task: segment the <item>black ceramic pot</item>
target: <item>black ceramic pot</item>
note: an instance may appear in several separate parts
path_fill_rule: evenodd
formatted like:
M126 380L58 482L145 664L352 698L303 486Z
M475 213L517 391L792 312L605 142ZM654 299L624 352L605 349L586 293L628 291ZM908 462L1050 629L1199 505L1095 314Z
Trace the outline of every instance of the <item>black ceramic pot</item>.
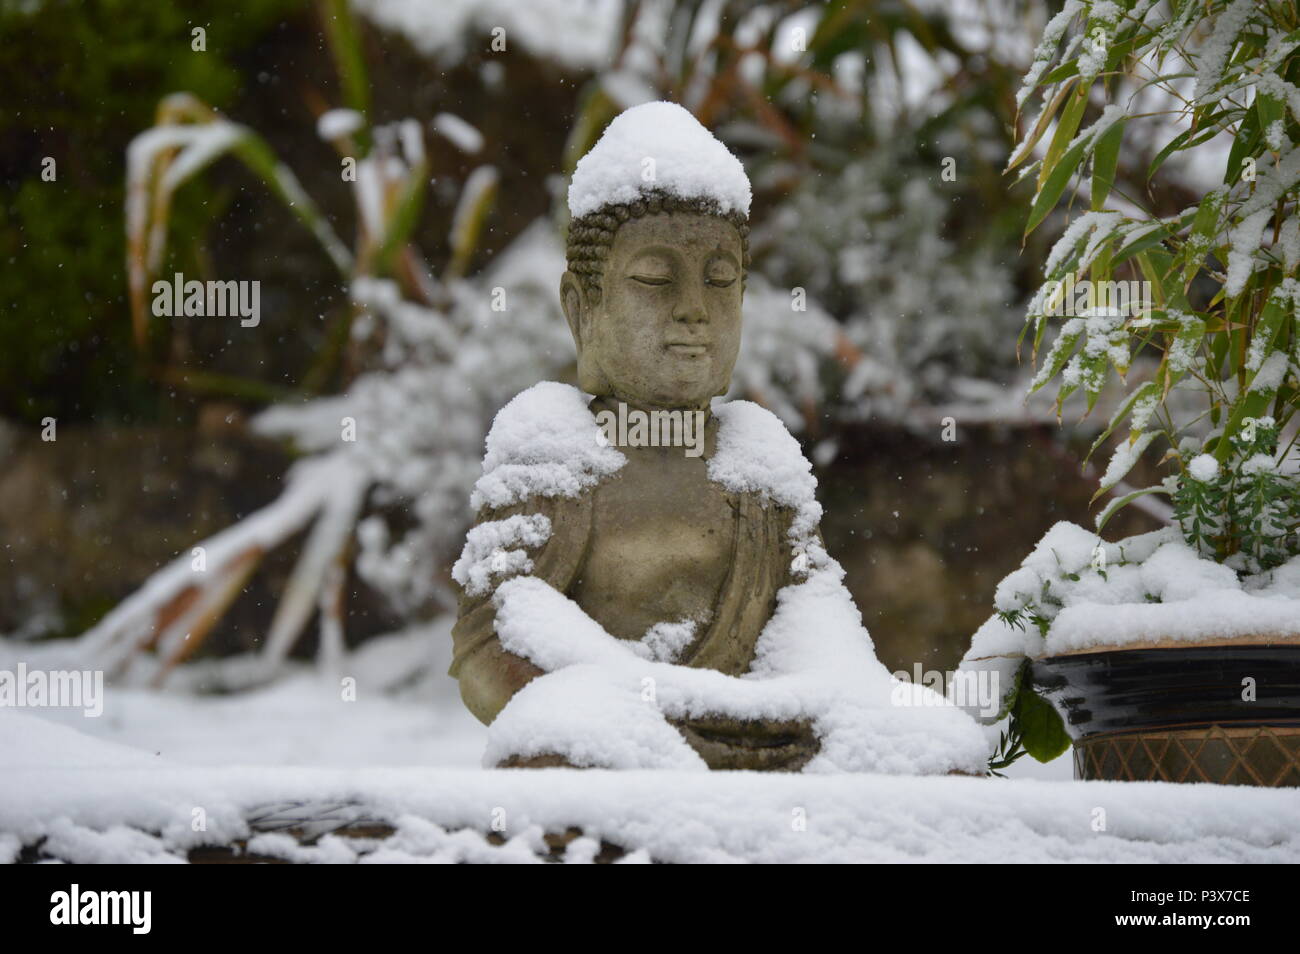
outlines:
M1140 648L1045 657L1033 663L1033 682L1061 710L1074 743L1075 776L1084 779L1208 782L1270 786L1300 786L1300 644L1236 645L1208 647Z

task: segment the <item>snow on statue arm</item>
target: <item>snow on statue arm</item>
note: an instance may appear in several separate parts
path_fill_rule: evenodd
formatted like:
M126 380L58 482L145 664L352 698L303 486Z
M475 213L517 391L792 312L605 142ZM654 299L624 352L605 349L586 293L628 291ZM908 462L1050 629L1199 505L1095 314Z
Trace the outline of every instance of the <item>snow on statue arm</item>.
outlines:
M485 723L490 723L516 692L544 671L532 662L503 649L495 631L496 606L493 597L498 586L511 577L525 572L563 592L574 574L573 548L563 545L567 537L589 519L589 507L567 506L543 498L508 507L482 509L470 532L460 559L452 570L461 591L458 620L453 630L454 652L450 673L459 680L462 699L473 714Z
M489 724L518 690L543 672L535 663L503 649L495 628L497 607L493 597L502 582L525 573L563 594L578 571L591 524L591 487L623 466L623 455L598 440L599 431L576 388L544 382L518 395L499 412L488 436L483 475L476 484L471 500L478 516L452 573L461 593L451 674L459 679L464 702L479 719Z

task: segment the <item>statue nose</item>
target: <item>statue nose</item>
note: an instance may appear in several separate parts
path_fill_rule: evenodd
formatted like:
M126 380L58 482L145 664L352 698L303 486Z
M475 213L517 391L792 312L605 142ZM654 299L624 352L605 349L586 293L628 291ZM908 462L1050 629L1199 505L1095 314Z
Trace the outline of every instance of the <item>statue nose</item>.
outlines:
M686 281L680 284L681 292L673 307L673 316L674 320L687 323L701 323L707 321L708 314L705 306L702 283Z

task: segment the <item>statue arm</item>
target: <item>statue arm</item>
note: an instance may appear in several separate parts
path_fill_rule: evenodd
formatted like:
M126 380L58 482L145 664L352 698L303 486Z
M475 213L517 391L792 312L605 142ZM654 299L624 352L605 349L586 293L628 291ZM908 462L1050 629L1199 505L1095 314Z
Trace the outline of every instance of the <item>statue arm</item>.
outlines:
M494 634L462 659L457 672L461 696L468 709L484 724L490 724L515 694L529 682L545 672L529 660L506 651Z
M461 589L457 624L453 628L454 654L449 673L459 681L461 696L467 707L483 723L490 724L515 694L544 671L529 660L504 650L495 632L494 586L488 593L472 595ZM551 534L545 543L531 554L533 568L530 572L563 594L575 576L585 551L590 524L590 496L575 499L565 498L553 500L536 498L515 506L479 512L476 524L503 520L516 515L543 514L551 521Z

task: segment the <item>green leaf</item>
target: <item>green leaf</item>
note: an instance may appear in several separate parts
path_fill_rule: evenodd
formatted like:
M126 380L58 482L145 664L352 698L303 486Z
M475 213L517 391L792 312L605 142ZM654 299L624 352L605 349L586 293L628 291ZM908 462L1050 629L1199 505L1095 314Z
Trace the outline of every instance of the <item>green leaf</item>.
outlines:
M1261 313L1253 333L1254 341L1262 341L1263 354L1267 355L1271 351L1279 344L1279 338L1285 321L1290 315L1290 302L1275 293L1267 301Z
M1125 478L1140 459L1157 434L1155 431L1147 431L1130 437L1127 441L1117 446L1099 484L1099 488L1093 496L1093 502ZM1125 455L1128 459L1125 467Z
M1088 90L1081 87L1076 89L1065 106L1044 158L1037 185L1041 190L1053 167L1061 157L1077 131L1088 102Z
M1106 382L1109 363L1109 356L1106 351L1095 355L1086 355L1083 360L1081 377L1084 384L1087 401L1085 417L1092 411Z
M1081 141L1071 148L1052 169L1033 203L1024 234L1029 235L1056 205L1083 157L1086 143ZM1044 162L1043 170L1049 168Z
M391 271L396 254L405 244L418 222L423 203L428 168L426 162L421 162L413 169L401 196L375 259L374 271L376 275L386 275Z
M340 79L346 105L363 116L369 117L370 88L359 34L350 4L345 0L325 0L322 6L321 15L325 25L330 48ZM355 136L364 156L369 148L369 130L363 127Z
M1093 173L1091 189L1091 211L1101 211L1104 207L1114 182L1119 154L1127 119L1121 119L1108 128L1097 141L1093 156Z
M1186 257L1182 274L1182 283L1186 286L1200 269L1219 229L1221 213L1227 193L1225 189L1215 189L1208 193L1201 202L1193 220L1191 229L1183 253Z
M328 220L305 191L292 171L278 159L266 141L256 134L250 134L232 150L248 167L260 176L268 187L313 234L329 256L341 274L351 274L352 258L347 248L337 236Z
M1112 267L1116 267L1137 255L1164 242L1170 236L1170 226L1162 224L1144 233L1140 234L1138 238L1130 240L1129 236L1124 237L1127 244L1121 243L1112 261ZM1134 234L1139 230L1133 229Z
M1231 437L1240 431L1246 419L1263 416L1276 392L1272 389L1253 389L1253 383L1259 372L1257 368L1251 375L1251 382L1238 396L1234 402L1222 436L1215 448L1215 457L1221 464L1226 462L1232 450ZM1265 355L1275 347L1287 323L1285 319L1289 316L1289 310L1282 297L1276 294L1270 297L1263 310L1256 328L1256 335L1264 337L1264 349Z
M1085 333L1086 327L1082 320L1074 319L1065 323L1054 342L1045 360L1045 366L1035 377L1029 392L1031 394L1040 389L1058 374L1072 355L1079 341Z
M1231 412L1223 433L1218 440L1214 450L1214 455L1220 464L1225 464L1231 453L1233 444L1231 437L1240 432L1246 419L1260 417L1266 409L1271 398L1271 392L1267 392L1262 391L1245 391L1233 403Z
M1091 446L1084 459L1086 461L1095 453L1116 428L1131 412L1137 402L1146 397L1155 397L1159 395L1159 388L1155 381L1149 381L1144 383L1127 396L1116 411L1103 431Z
M1258 112L1254 110L1247 111L1233 140L1223 180L1225 185L1231 186L1239 180L1243 170L1242 163L1246 157L1252 157L1257 154L1262 138Z
M452 249L452 256L445 270L444 279L461 277L465 274L474 252L478 246L484 226L495 202L499 183L499 174L494 166L480 166L467 178L453 221L449 239Z
M1036 693L1032 687L1021 685L1013 712L1013 718L1020 728L1022 745L1028 753L1040 762L1045 763L1053 760L1069 749L1071 742L1060 715L1051 704Z
M1155 485L1126 494L1110 501L1096 519L1096 527L1098 534L1102 531L1109 520L1114 514L1138 498L1149 494L1158 493L1168 495L1169 491L1161 485Z
M1285 120L1285 107L1282 100L1270 94L1259 91L1256 96L1255 105L1258 113L1261 130L1266 131L1273 122Z
M1194 354L1199 348L1206 335L1206 322L1200 318L1192 318L1186 322L1176 334L1169 350L1175 353L1189 355ZM1169 369L1169 388L1180 379L1187 371L1182 368L1175 368L1170 364Z
M1049 86L1053 84L1069 78L1077 77L1078 73L1078 64L1077 59L1072 59L1058 66L1050 72L1040 81L1039 86Z
M1056 414L1059 423L1062 414L1064 402L1077 391L1079 386L1077 382L1063 385L1058 391L1056 403Z
M1109 73L1115 71L1121 59L1130 54L1139 41L1145 41L1150 38L1150 34L1138 33L1121 41L1113 43L1109 49L1104 72ZM1078 76L1078 59L1074 58L1058 66L1040 81L1039 86L1049 86L1069 77Z
M1033 128L1026 135L1022 143L1018 144L1015 151L1015 157L1007 166L1007 172L1022 163L1032 155L1033 148L1046 131L1051 120L1066 98L1073 84L1066 84L1044 108L1038 117Z
M1189 150L1218 135L1222 131L1215 123L1225 115L1225 111L1207 119L1208 127L1202 128L1185 130L1169 142L1157 155L1152 161L1147 172L1147 179L1150 180L1158 170L1175 151L1182 151Z

